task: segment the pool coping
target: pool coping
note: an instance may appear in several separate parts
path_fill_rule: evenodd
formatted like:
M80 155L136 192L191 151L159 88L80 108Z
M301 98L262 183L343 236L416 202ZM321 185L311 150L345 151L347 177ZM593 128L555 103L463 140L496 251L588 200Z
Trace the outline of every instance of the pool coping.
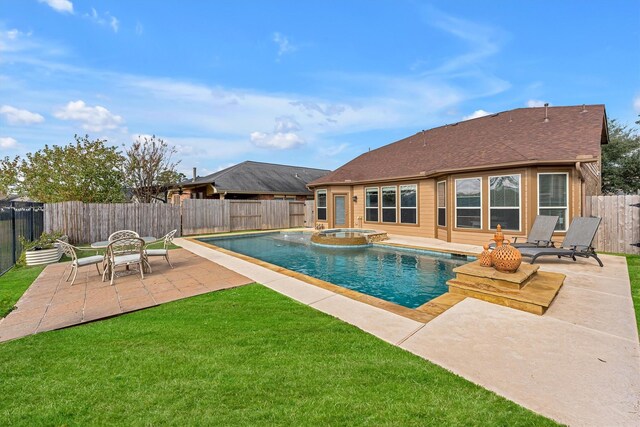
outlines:
M417 308L413 309L344 287L273 264L208 243L200 241L199 238L216 237L224 238L225 234L219 234L203 235L195 237L183 237L183 239L199 245L242 260L312 285L389 312L418 322L426 324L435 318L466 298L466 297L448 292L430 300ZM425 251L424 248L412 247L408 245L390 244L380 245L421 251ZM478 255L473 253L462 253L454 251L440 251L428 249L426 251L475 256ZM246 234L254 234L275 232L273 230L267 231L244 233L233 233L234 237ZM295 229L299 231L310 232L303 229ZM379 244L375 242L374 246Z

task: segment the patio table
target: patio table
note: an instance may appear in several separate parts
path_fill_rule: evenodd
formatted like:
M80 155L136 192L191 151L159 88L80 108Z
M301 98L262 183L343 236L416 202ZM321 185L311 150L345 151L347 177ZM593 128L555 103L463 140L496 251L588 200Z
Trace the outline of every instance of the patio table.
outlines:
M101 249L107 248L110 242L107 240L103 241L99 241L90 244L91 248L99 249L103 248ZM156 237L150 236L140 237L144 240L145 244L150 244L148 243L154 242L158 240Z

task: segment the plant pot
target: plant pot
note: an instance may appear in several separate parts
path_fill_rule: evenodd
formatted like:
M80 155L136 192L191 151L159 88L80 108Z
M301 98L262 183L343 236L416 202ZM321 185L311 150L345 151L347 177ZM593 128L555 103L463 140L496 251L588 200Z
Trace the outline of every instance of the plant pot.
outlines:
M46 264L58 262L62 255L61 247L57 246L51 249L29 250L25 252L26 260L26 264L30 266Z

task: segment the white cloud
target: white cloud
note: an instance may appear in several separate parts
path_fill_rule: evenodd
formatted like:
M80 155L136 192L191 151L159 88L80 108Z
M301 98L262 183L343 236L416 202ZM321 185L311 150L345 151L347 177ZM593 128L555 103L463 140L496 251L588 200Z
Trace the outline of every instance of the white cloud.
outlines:
M273 42L277 43L278 49L278 55L279 57L287 53L295 52L298 48L290 43L287 37L278 32L273 34Z
M638 113L640 114L640 95L639 95L635 97L633 101L634 110Z
M136 21L135 31L137 35L142 35L144 31L144 28L142 24L138 21L137 23Z
M95 132L100 132L104 130L116 129L123 121L121 116L115 115L105 108L101 106L90 107L86 105L83 100L69 102L65 107L54 112L54 116L61 120L68 120L81 122L84 130Z
M486 116L494 113L488 112L482 109L480 109L475 111L471 114L463 117L462 120L468 120Z
M0 137L0 148L6 149L13 148L17 146L17 140L13 138L9 137Z
M546 102L547 101L532 99L531 99L526 102L526 106L530 108L537 107L543 107Z
M119 29L119 21L116 17L112 16L111 15L110 24L110 25L114 31L115 32L117 33Z
M99 25L106 26L110 26L115 33L117 33L119 29L119 21L116 17L111 15L108 11L101 15L95 8L92 8L90 13L85 14L84 17L90 19L95 23Z
M46 4L58 12L65 13L73 13L73 3L69 0L39 0L40 3L44 3Z
M318 152L325 156L331 157L339 154L349 147L349 145L345 143L341 143L343 144L328 146L321 146L318 148Z
M0 115L4 115L4 116L8 123L13 124L30 124L39 123L44 121L44 117L42 115L28 111L29 110L19 109L8 105L4 105L0 107Z
M276 122L273 133L267 133L255 131L250 134L251 142L259 147L268 148L273 148L281 150L288 149L304 144L305 140L296 133L301 130L300 126L296 120L292 117L286 116L276 118Z

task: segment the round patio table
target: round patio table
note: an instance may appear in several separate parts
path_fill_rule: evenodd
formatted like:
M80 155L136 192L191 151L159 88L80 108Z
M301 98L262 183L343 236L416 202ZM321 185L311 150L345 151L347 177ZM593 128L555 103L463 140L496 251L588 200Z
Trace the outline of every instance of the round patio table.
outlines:
M98 249L103 248L107 248L110 242L108 240L106 241L101 241L95 242L90 245L93 248ZM140 238L144 240L145 244L147 244L159 240L155 237L151 236L145 236Z

